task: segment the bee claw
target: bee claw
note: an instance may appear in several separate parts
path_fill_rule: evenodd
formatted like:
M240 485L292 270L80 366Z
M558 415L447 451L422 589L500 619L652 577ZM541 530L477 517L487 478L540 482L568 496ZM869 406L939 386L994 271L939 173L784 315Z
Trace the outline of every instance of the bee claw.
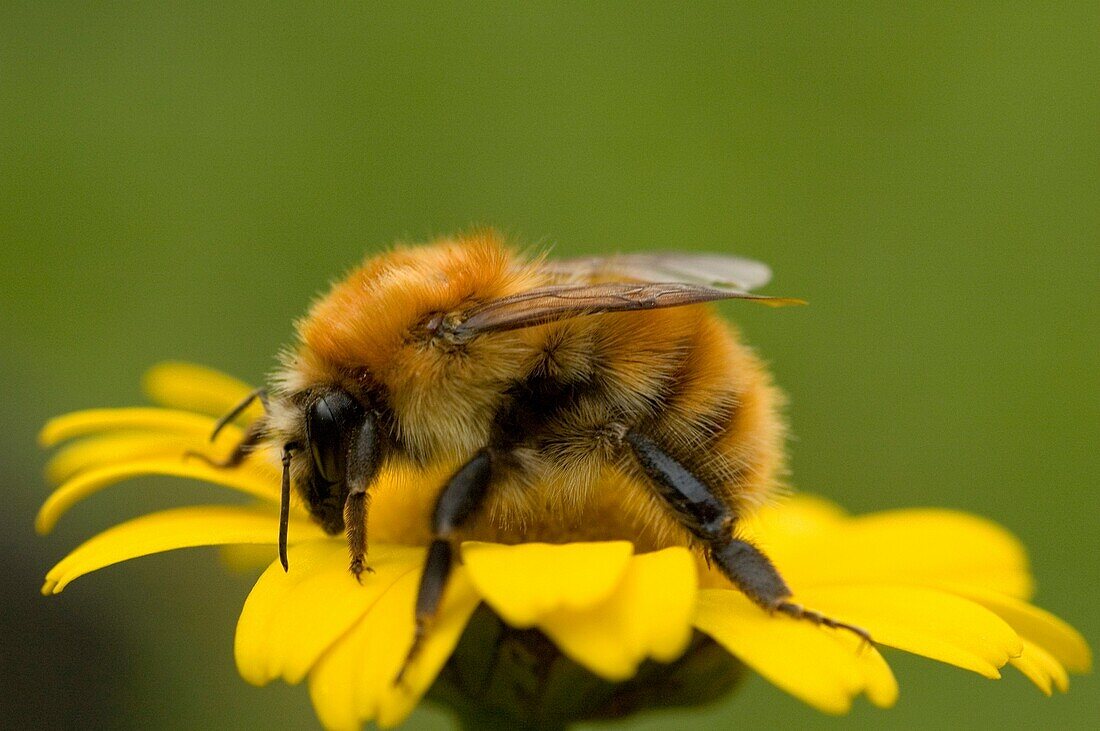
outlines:
M360 585L363 583L362 575L363 573L374 574L375 570L369 566L364 564L361 559L353 559L350 567L350 571Z
M816 611L807 609L798 603L783 601L775 605L771 611L779 612L795 619L801 619L809 621L815 625L828 627L834 629L842 629L854 633L861 641L861 648L868 645L873 646L874 641L869 632L860 627L835 620Z

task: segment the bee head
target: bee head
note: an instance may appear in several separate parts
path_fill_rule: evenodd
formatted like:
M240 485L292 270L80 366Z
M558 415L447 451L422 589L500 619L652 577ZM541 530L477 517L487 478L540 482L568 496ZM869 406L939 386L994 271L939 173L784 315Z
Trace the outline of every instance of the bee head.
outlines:
M353 443L358 443L359 439L355 436L365 421L365 411L360 403L343 389L332 389L321 393L306 406L304 421L306 447L304 456L308 466L299 473L304 479L300 481L299 488L311 513L328 533L337 533L344 529L343 506L348 492L347 477L348 453Z
M364 533L366 495L381 465L385 447L379 412L373 405L369 394L328 381L322 385L301 383L291 384L284 381L275 391L268 403L270 409L265 424L266 439L282 445L282 471L279 549L281 563L287 568L287 545L291 489L295 487L314 520L329 534L356 529ZM349 505L359 508L349 512ZM361 499L352 501L350 495Z
M343 388L332 386L313 392L302 404L303 414L304 440L292 440L290 447L298 446L303 453L296 471L298 488L313 518L329 533L338 533L345 529L344 506L349 494L354 491L365 492L378 470L381 450L376 412Z

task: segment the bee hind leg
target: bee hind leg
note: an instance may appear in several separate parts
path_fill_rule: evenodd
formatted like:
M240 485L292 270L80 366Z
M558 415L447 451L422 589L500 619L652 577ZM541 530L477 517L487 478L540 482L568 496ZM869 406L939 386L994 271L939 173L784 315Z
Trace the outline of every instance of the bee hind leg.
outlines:
M711 542L707 547L708 561L712 562L745 594L755 603L768 611L784 614L795 619L805 620L817 625L850 631L867 643L873 642L868 632L857 626L841 622L791 601L792 593L770 559L757 547L746 541L730 537Z
M414 639L403 665L394 680L394 684L401 683L408 668L419 652L428 629L440 606L447 580L453 567L453 534L477 513L483 504L491 479L491 451L487 448L479 451L452 476L438 498L433 514L432 522L433 540L429 548L417 594Z
M623 436L658 495L673 510L680 522L691 534L702 542L708 564L714 565L748 598L767 611L780 613L827 627L849 630L870 644L872 638L865 630L833 619L791 601L792 592L770 559L752 543L734 537L735 515L732 509L698 478L645 435L632 431Z

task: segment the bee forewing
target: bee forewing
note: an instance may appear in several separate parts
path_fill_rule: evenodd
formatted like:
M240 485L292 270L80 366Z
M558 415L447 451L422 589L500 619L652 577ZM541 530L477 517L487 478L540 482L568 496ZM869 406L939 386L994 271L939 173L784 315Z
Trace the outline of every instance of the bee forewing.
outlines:
M651 252L600 257L584 257L560 260L547 260L540 265L542 269L555 274L581 278L616 275L641 282L698 284L713 288L749 291L762 287L770 281L772 274L770 267L761 262L741 257L716 253Z
M466 337L486 332L512 330L585 315L668 308L729 299L744 299L774 306L801 304L802 300L765 296L727 287L720 288L688 283L599 282L582 284L548 285L479 304L467 311L461 321L446 326L455 336Z

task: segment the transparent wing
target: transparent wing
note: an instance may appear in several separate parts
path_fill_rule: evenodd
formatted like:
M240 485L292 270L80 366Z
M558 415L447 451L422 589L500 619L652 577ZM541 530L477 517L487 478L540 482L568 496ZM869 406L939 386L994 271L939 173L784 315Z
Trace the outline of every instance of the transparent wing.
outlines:
M765 285L771 280L771 269L764 263L736 256L714 253L651 252L599 257L586 257L558 260L546 260L539 267L554 274L584 279L592 277L629 279L641 282L697 284L717 289L731 289L741 291L752 291Z

